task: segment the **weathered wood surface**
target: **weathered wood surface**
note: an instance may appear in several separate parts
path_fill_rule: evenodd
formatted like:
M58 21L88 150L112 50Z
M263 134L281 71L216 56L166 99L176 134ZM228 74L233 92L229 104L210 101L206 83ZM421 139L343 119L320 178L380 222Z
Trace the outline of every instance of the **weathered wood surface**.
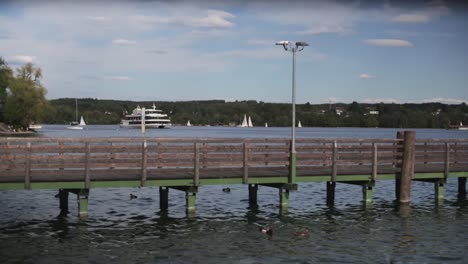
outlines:
M0 182L24 182L27 188L31 182L72 181L84 181L87 185L96 180L139 180L144 184L147 180L158 179L193 179L195 186L205 179L239 177L247 184L249 177L272 177L289 175L290 155L290 139L228 139L224 138L210 139L169 138L165 139L154 138L4 138L0 140ZM400 139L305 139L301 138L296 140L297 160L297 176L331 176L334 182L339 175L368 175L374 182L380 174L393 174L401 171L402 153ZM452 172L468 172L468 140L417 139L415 143L415 173L440 172L448 175Z

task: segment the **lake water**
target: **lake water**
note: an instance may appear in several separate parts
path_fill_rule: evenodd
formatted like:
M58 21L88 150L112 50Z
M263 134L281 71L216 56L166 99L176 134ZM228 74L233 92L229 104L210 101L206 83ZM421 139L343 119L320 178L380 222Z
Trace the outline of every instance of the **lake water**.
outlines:
M446 186L444 202L437 206L434 201L433 183L413 182L410 208L399 208L394 205L394 181L378 181L374 190L372 208L364 209L361 202L361 188L355 185L337 184L334 207L327 207L325 199L325 183L299 184L299 190L290 194L289 212L283 216L279 212L278 190L260 186L258 194L258 208L249 208L247 185L232 185L230 194L222 192L223 186L202 186L197 196L195 217L187 217L185 213L184 193L170 189L168 214L159 212L159 196L157 188L129 188L91 189L89 200L89 217L84 220L78 219L75 195L70 195L70 214L66 217L59 217L57 190L38 190L0 191L0 263L468 263L468 202L457 200L457 180L450 179ZM174 127L170 129L146 131L145 137L280 137L285 138L290 137L290 128L278 128ZM297 128L297 137L334 138L395 138L397 129L327 128ZM90 126L84 131L67 130L64 126L46 125L42 132L45 136L58 137L141 137L140 130L120 129L116 126ZM417 138L468 138L468 132L431 129L416 129ZM259 227L271 225L274 233L271 238L260 232ZM308 227L311 232L305 237L294 236L296 232ZM129 193L137 195L138 199L130 199Z

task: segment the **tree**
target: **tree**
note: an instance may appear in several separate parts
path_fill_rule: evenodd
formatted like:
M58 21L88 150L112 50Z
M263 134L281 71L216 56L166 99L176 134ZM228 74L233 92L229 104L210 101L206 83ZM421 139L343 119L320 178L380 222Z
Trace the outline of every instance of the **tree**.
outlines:
M47 102L45 95L47 91L46 88L41 85L40 80L42 76L42 72L40 68L35 68L30 62L25 65L17 69L17 77L12 78L6 91L6 100L4 108L4 115L7 122L15 128L21 128L26 130L31 123L35 123L46 108L47 106Z
M4 107L6 99L7 93L7 86L8 88L10 82L13 77L13 73L11 69L12 68L9 68L7 64L1 56L0 58L0 122L4 122Z

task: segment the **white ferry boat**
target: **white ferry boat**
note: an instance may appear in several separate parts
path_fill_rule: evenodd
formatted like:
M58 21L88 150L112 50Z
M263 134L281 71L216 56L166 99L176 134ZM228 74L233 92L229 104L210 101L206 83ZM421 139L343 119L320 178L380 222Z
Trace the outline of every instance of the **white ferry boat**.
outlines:
M165 115L162 110L156 109L155 103L151 108L145 109L143 114L143 109L138 106L133 111L131 114L127 114L121 121L120 127L131 128L141 128L142 118L144 121L146 128L171 128L172 124L166 113Z

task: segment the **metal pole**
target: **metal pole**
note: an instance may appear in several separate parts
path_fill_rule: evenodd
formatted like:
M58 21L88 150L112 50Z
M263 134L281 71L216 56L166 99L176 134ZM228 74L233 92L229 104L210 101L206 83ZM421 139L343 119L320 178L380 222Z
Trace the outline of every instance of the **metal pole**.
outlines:
M296 134L295 113L296 115L295 106L296 93L295 80L295 68L296 64L295 60L296 54L296 48L292 48L293 58L292 80L292 147L291 152L295 154L296 153L295 142Z

